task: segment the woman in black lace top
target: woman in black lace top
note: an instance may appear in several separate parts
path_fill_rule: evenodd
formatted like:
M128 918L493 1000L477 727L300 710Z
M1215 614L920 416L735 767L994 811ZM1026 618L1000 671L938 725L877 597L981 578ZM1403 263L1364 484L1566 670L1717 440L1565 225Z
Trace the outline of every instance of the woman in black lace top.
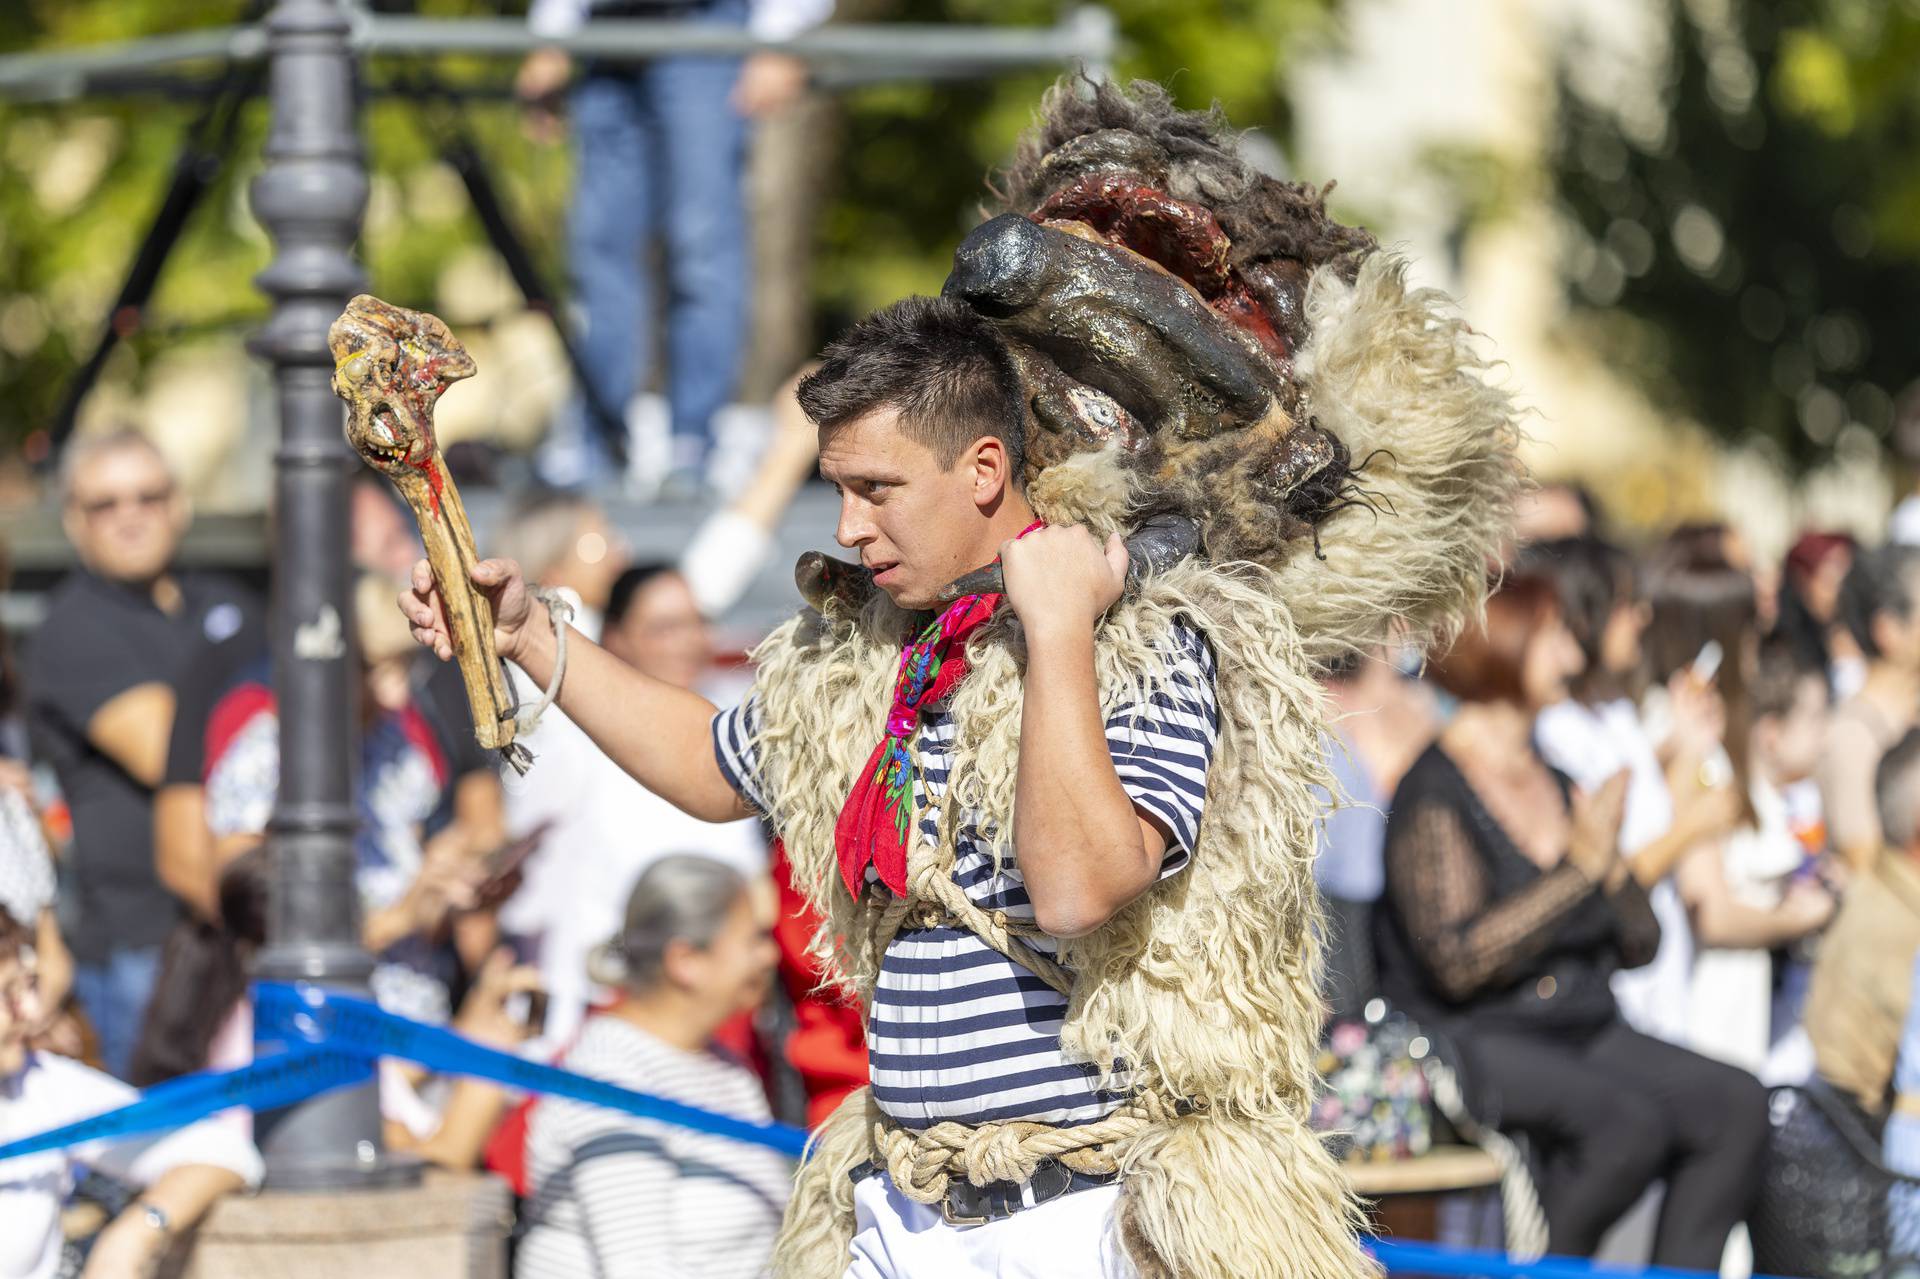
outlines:
M1613 972L1648 962L1659 942L1659 928L1644 892L1619 856L1618 835L1626 778L1618 775L1591 794L1578 793L1533 752L1532 716L1562 698L1584 661L1545 579L1515 576L1490 599L1485 625L1463 636L1429 673L1461 702L1457 714L1399 784L1389 816L1378 958L1383 992L1401 1008L1451 1034L1462 1047L1471 1080L1494 1112L1480 1117L1529 1139L1553 1252L1585 1255L1653 1180L1668 1183L1652 1259L1656 1264L1716 1269L1729 1231L1742 1217L1754 1190L1766 1130L1764 1093L1752 1076L1629 1030L1608 989Z

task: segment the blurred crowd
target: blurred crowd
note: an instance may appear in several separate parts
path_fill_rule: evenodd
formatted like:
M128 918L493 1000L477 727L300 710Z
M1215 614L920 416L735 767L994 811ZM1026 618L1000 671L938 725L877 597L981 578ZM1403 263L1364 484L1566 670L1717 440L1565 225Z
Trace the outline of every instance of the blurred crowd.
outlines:
M1920 1018L1909 1018L1920 915L1920 548L1810 531L1772 568L1726 526L1693 525L1626 546L1580 490L1549 485L1530 496L1482 621L1429 657L1384 650L1327 670L1329 794L1316 866L1328 909L1326 1089L1316 1118L1360 1159L1418 1158L1448 1122L1463 1141L1499 1133L1556 1252L1589 1255L1638 1216L1641 1254L1663 1264L1740 1270L1779 1152L1768 1087L1817 1088L1900 1161L1900 1116L1920 1108ZM819 993L806 916L763 827L694 822L629 779L552 709L528 740L539 762L521 778L476 749L456 668L415 647L392 599L421 553L412 525L383 480L365 473L350 486L357 662L354 872L374 994L387 1009L541 1060L744 1118L815 1121L866 1075L858 1014ZM0 796L0 992L0 1137L112 1106L139 1086L252 1058L248 970L266 939L272 876L262 845L277 814L279 724L261 602L232 582L174 567L190 512L162 456L142 436L123 432L73 444L60 476L63 519L78 559L18 666L8 660ZM379 1086L387 1147L448 1168L495 1168L522 1194L517 1267L525 1275L571 1274L665 1249L699 1273L753 1273L764 1260L787 1191L783 1161L748 1146L387 1062ZM768 554L773 528L814 467L814 432L785 394L763 459L743 490L691 532L679 563L634 563L607 516L585 497L544 489L517 502L488 546L567 599L578 627L638 670L729 703L746 680L740 655L717 653L712 628ZM132 1147L45 1155L55 1191L34 1201L48 1222L81 1176L119 1212L95 1243L95 1259L157 1246L221 1195L261 1178L250 1118L238 1111ZM1407 1063L1443 1064L1460 1094L1451 1114L1434 1088L1407 1089ZM39 1274L59 1234L50 1227L6 1274Z
M1624 1218L1639 1221L1641 1259L1736 1274L1752 1263L1744 1222L1761 1248L1772 1180L1786 1176L1768 1086L1814 1091L1849 1130L1874 1134L1915 1100L1900 1083L1920 1068L1920 1018L1908 1027L1920 907L1920 549L1810 530L1777 566L1760 563L1731 527L1700 523L1629 545L1611 540L1593 498L1573 486L1547 486L1531 496L1482 621L1423 664L1414 654L1373 653L1328 672L1331 767L1346 798L1325 823L1317 868L1332 920L1332 1087L1322 1117L1355 1132L1370 1157L1415 1154L1431 1140L1417 1107L1394 1099L1393 1063L1411 1041L1442 1058L1474 1122L1519 1140L1551 1252L1592 1256ZM1820 1263L1762 1255L1763 1270Z
M1920 548L1810 531L1772 569L1724 525L1687 526L1630 546L1608 539L1596 504L1580 490L1549 485L1530 496L1482 621L1430 656L1384 650L1327 670L1329 791L1316 867L1328 910L1326 1088L1315 1117L1360 1160L1419 1158L1449 1123L1459 1139L1505 1141L1555 1252L1589 1256L1639 1219L1639 1255L1660 1263L1739 1273L1781 1152L1767 1088L1818 1089L1901 1165L1901 1117L1920 1108L1920 1017L1908 1017L1920 934ZM531 734L537 766L519 778L476 749L457 670L414 646L392 598L421 552L412 525L383 480L365 473L350 487L359 686L353 830L356 886L375 995L387 1009L541 1060L747 1119L817 1120L866 1075L858 1013L819 992L806 915L765 828L694 822L629 779L557 710ZM7 661L0 793L0 1097L0 1137L106 1108L147 1084L252 1059L247 973L266 940L280 735L261 603L232 582L173 566L190 514L164 459L141 435L126 432L76 442L60 476L64 525L79 560L19 664ZM788 1183L781 1159L749 1146L384 1062L379 1087L387 1147L448 1168L493 1167L521 1192L518 1273L571 1274L664 1249L701 1273L755 1273L770 1245ZM489 547L567 598L579 628L644 673L729 703L747 678L739 655L717 653L711 626L766 558L773 528L814 465L814 434L787 395L761 465L738 496L691 532L679 563L634 563L609 519L585 497L544 489L515 504ZM237 1112L132 1146L45 1155L55 1189L34 1202L49 1223L78 1179L119 1212L93 1245L96 1260L159 1245L221 1195L261 1178L250 1118ZM1406 1084L1410 1062L1445 1066L1459 1100ZM39 1274L59 1235L49 1227L5 1274ZM1914 1232L1893 1194L1885 1230Z
M384 479L356 474L349 490L357 687L351 825L362 943L376 960L371 989L384 1008L474 1039L723 1112L765 1120L777 1095L797 1123L865 1079L858 1017L811 994L819 980L760 825L695 823L632 782L555 709L525 739L539 762L523 779L477 748L458 670L415 646L393 601L422 552L410 519ZM74 443L60 475L64 524L80 565L58 586L21 662L6 661L5 761L0 776L0 1078L0 1141L118 1105L138 1086L251 1061L254 1037L245 984L266 937L273 878L263 845L271 825L313 819L278 805L280 731L262 603L233 581L175 567L190 511L165 460L145 437L128 431ZM739 1172L739 1180L659 1187L660 1149L617 1140L633 1124L595 1107L528 1103L492 1086L384 1062L379 1090L386 1147L447 1168L496 1167L527 1194L520 1262L528 1274L576 1273L617 1259L680 1250L701 1273L754 1273L770 1245L789 1175L779 1157L716 1138L673 1133L674 1155ZM741 663L716 653L712 626L761 567L775 526L814 464L815 435L787 394L758 468L738 494L691 532L679 563L636 563L606 516L587 498L546 489L524 497L501 519L496 549L573 604L574 625L650 676L724 697ZM87 1273L117 1274L125 1256L163 1247L223 1192L259 1182L262 1167L246 1112L231 1112L102 1163L89 1148L39 1156L48 1173L25 1190L0 1184L0 1219L44 1225L0 1246L0 1275L59 1274L57 1213L78 1180L115 1211ZM755 1023L776 968L775 921L791 956L785 967L803 1009L783 1004L778 1027ZM674 1210L632 1214L633 1193Z
M540 762L531 776L506 780L475 740L459 673L415 647L393 600L422 552L409 518L380 478L352 480L353 636L321 626L301 640L357 659L351 814L279 802L281 725L263 602L232 581L175 567L189 506L160 451L128 431L70 445L58 479L64 527L80 566L59 587L19 666L0 648L0 1142L120 1105L140 1086L251 1061L254 1037L245 986L266 938L274 877L264 847L269 829L350 824L362 943L376 959L371 988L383 1007L490 1044L749 1119L819 1115L866 1075L858 1017L818 995L806 921L760 826L694 823L632 782L555 709L526 740ZM535 459L544 487L506 512L493 547L572 605L575 626L648 675L685 687L734 684L709 623L737 601L768 553L773 529L814 462L814 434L784 393L759 467L723 504L709 466L716 416L738 393L752 281L745 178L751 128L785 109L807 88L806 64L784 53L667 55L643 64L578 63L550 44L528 56L514 85L536 138L572 143L576 178L565 232L582 383ZM629 1272L641 1263L713 1275L758 1273L785 1201L788 1172L780 1158L719 1139L647 1129L595 1108L509 1097L502 1089L384 1062L378 1082L386 1148L447 1168L495 1167L523 1194L517 1268L528 1275ZM264 1171L248 1115L237 1111L160 1138L40 1154L0 1181L0 1278L141 1273L224 1193L258 1184ZM638 563L584 491L606 481L651 405L663 405L672 445L641 486L712 508L675 563ZM528 23L541 40L625 17L735 27L779 41L825 20L830 0L536 0ZM777 965L789 991L777 1028L755 1023ZM696 1165L724 1175L682 1179L675 1170Z

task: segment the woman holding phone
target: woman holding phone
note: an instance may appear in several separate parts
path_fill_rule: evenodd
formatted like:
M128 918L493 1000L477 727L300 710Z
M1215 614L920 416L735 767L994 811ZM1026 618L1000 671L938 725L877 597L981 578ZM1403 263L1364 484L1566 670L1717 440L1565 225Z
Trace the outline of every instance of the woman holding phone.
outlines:
M1752 1197L1767 1130L1764 1093L1752 1077L1635 1031L1622 1018L1609 984L1615 972L1648 962L1659 943L1659 928L1645 890L1619 851L1629 777L1624 770L1583 791L1547 765L1531 747L1534 715L1564 699L1586 664L1549 579L1515 572L1489 597L1484 624L1467 632L1428 668L1434 681L1460 701L1458 712L1401 781L1389 815L1379 959L1382 990L1396 1005L1452 1036L1464 1052L1468 1078L1487 1100L1483 1120L1528 1135L1540 1155L1537 1180L1553 1252L1589 1255L1605 1231L1657 1177L1668 1182L1652 1255L1655 1264L1712 1268Z
M1654 613L1642 589L1642 575L1626 552L1597 538L1579 537L1530 546L1522 559L1522 569L1549 577L1569 628L1583 653L1583 668L1569 684L1569 697L1542 710L1534 723L1535 743L1543 758L1578 786L1591 789L1622 769L1629 778L1620 846L1636 880L1646 889L1661 927L1659 949L1650 963L1615 975L1611 986L1626 1018L1637 1030L1674 1042L1685 1041L1694 937L1674 874L1687 853L1731 830L1740 813L1731 785L1700 785L1706 763L1720 753L1724 710L1714 684L1725 649L1711 638L1696 647L1692 662L1660 691L1671 728L1657 740L1643 723L1639 703L1648 683L1644 638Z

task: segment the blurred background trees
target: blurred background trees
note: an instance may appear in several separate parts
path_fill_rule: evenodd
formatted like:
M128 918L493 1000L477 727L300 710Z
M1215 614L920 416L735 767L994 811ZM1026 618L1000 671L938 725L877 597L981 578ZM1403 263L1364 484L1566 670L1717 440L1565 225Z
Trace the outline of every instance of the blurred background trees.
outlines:
M0 106L0 439L35 450L73 369L92 350L120 283L217 76L202 68L125 97ZM984 198L983 175L1002 162L1053 73L1039 71L997 79L839 86L783 144L802 148L820 201L811 212L782 199L769 215L807 218L812 263L798 274L804 305L777 309L776 368L865 310L908 291L937 291L951 253ZM430 68L456 94L456 117L395 95L416 73L402 62L373 62L363 132L374 176L361 250L375 292L405 305L435 309L460 326L485 325L519 304L489 249L459 179L437 149L449 117L471 132L553 288L564 284L562 233L570 177L566 148L529 141L508 92L512 63L444 58ZM1112 6L1127 50L1116 71L1167 81L1186 106L1221 98L1240 125L1261 128L1275 158L1285 137L1287 51L1325 28L1332 0L1231 0L1197 5L1122 0ZM110 361L102 384L138 393L160 354L242 338L267 310L250 279L268 260L268 244L247 209L246 183L258 169L267 111L257 99L240 112L228 157L164 273L143 325ZM249 20L259 6L244 0L29 0L0 8L0 49L8 52L85 45ZM841 0L843 20L1047 25L1065 9L1053 0ZM523 14L525 3L423 0L406 8L437 15ZM790 253L791 239L774 227L772 240Z
M1640 92L1593 94L1578 34L1562 46L1545 157L1518 164L1472 147L1434 149L1378 175L1365 160L1333 163L1332 176L1449 183L1462 194L1454 247L1478 219L1543 195L1556 215L1556 270L1572 312L1556 331L1644 391L1672 422L1697 421L1722 440L1765 446L1787 473L1804 474L1836 456L1876 457L1892 438L1918 364L1909 310L1920 284L1920 0L1637 0L1653 16L1646 82ZM759 226L766 276L749 393L765 393L795 360L859 313L909 291L933 291L986 196L983 176L1002 163L1053 71L993 78L835 85L768 142ZM124 97L0 106L0 440L33 446L74 368L90 349L215 77L192 68ZM508 92L512 63L447 58L430 68L452 91L451 106L426 110L398 93L417 72L390 60L370 65L364 133L374 177L361 251L376 292L525 348L531 328L441 149L449 122L470 133L552 287L564 285L562 228L570 179L567 149L530 141ZM1338 45L1350 24L1396 8L1385 0L1111 0L1124 48L1116 72L1166 82L1184 106L1220 99L1264 166L1285 170L1311 59ZM267 124L263 102L239 111L228 156L163 277L144 324L108 364L95 412L152 393L151 381L202 350L239 364L238 343L266 312L250 281L269 254L245 201ZM75 46L248 20L254 0L25 0L0 7L0 46L8 51ZM1061 0L840 0L843 20L1046 25L1062 18ZM524 12L524 0L379 0L445 16ZM1392 241L1424 231L1398 225L1390 205L1340 208ZM1366 100L1343 103L1333 129L1365 128ZM1497 32L1509 6L1484 0L1476 18Z
M1920 371L1913 307L1920 294L1920 76L1920 6L1909 0L1664 0L1668 46L1649 101L1612 105L1588 100L1579 87L1581 49L1573 48L1562 76L1550 178L1570 231L1561 269L1577 321L1608 363L1634 376L1658 401L1728 440L1762 440L1792 469L1803 470L1836 453L1871 456L1893 439L1897 400ZM1920 435L1898 451L1920 461Z

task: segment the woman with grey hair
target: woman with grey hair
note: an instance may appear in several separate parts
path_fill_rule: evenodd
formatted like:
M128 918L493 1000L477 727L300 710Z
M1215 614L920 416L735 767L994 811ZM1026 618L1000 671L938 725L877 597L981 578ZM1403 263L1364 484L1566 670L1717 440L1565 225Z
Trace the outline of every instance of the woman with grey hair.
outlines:
M788 1195L793 1167L785 1157L763 1148L557 1097L536 1104L528 1123L527 1154L531 1191L524 1210L525 1235L514 1266L516 1279L630 1275L726 1277L758 1275L765 1267ZM778 957L769 924L740 872L711 858L677 853L653 863L632 889L620 934L594 951L589 964L594 980L622 992L614 1007L588 1019L562 1063L569 1070L708 1110L762 1123L771 1117L759 1079L710 1043L717 1028L764 998Z

